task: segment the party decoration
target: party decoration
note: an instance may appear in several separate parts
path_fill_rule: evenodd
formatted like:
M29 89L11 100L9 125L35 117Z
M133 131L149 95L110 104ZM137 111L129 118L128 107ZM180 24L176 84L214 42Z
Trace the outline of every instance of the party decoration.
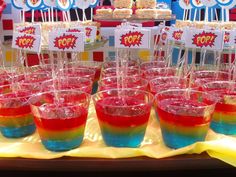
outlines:
M190 0L179 0L179 4L182 9L192 9L192 4L191 6Z
M56 4L59 9L63 11L69 11L67 10L71 9L72 5L72 1L70 0L56 0Z
M57 31L53 31L49 33L49 50L52 51L64 51L77 52L84 51L84 35L83 33L73 32L63 32L59 30Z
M15 32L14 31L13 36L12 48L23 50L25 50L38 53L40 52L41 42L41 36L39 35L34 35L21 33Z
M40 9L43 4L43 0L26 0L26 5L31 9L36 9L34 10Z

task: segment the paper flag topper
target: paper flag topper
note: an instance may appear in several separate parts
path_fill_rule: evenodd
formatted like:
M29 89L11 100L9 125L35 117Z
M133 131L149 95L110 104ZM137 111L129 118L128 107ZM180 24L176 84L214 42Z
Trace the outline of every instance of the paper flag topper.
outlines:
M71 9L72 5L72 1L70 0L56 0L56 4L59 9L63 11L67 11Z
M52 7L56 7L56 0L44 0L44 4L47 6Z
M93 8L97 6L99 2L99 0L90 0L90 7Z
M84 35L83 33L73 32L61 32L58 30L56 31L51 31L49 34L49 50L52 51L61 51L76 52L80 52L84 51Z
M210 30L206 30L194 29L196 30L190 29L186 29L184 33L185 35L185 44L186 48L201 48L211 50L221 50L223 49L223 45L222 43L224 35L222 31L213 30L215 31Z
M235 0L216 0L219 5L222 6L229 6L231 4L233 4L231 3Z
M12 48L29 51L33 52L40 53L41 40L41 36L39 35L34 35L22 33L15 32L13 33Z
M193 7L199 9L203 7L203 5L201 1L202 0L191 0L190 2Z
M76 0L75 3L76 6L81 9L86 9L90 6L91 2L91 0Z
M118 48L133 48L146 49L150 48L150 32L149 30L139 29L129 30L131 29L116 29L115 32L115 47Z
M201 0L202 4L207 7L212 7L216 5L217 4L216 0Z
M39 9L40 9L40 8L43 4L43 0L26 0L26 5L31 9L36 9L34 10Z
M192 9L192 4L191 6L190 0L179 0L179 4L182 9Z
M24 0L12 0L12 3L15 8L20 9L24 9L24 11L27 11L31 9L26 5L26 1Z

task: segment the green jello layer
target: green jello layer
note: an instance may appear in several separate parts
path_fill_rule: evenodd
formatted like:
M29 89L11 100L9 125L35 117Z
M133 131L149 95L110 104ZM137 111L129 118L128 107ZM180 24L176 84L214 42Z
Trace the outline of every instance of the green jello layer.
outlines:
M216 122L221 122L231 124L236 124L236 112L225 112L215 111L213 115L213 121Z
M19 128L17 127L20 127L30 125L32 125L34 121L33 119L33 115L30 113L31 114L27 114L18 116L0 116L0 127Z
M59 131L46 130L41 128L37 128L39 134L41 138L41 139L46 140L69 140L81 137L82 135L83 137L85 126L85 124L84 124L80 126L72 129L67 130Z

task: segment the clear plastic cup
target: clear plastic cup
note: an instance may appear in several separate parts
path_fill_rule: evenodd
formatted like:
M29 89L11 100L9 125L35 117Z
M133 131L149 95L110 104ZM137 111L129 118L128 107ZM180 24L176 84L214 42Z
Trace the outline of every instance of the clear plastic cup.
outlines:
M161 91L163 91L171 89L183 89L188 87L188 80L184 78L182 78L175 76L172 76L168 77L158 77L149 81L150 92L155 95Z
M120 147L139 147L143 140L148 122L153 101L153 95L150 93L145 91L132 89L112 89L108 90L99 92L93 96L93 99L99 123L101 129L104 142L109 146Z
M118 88L118 85L121 89L121 87L126 88L130 88L135 89L142 90L146 91L148 87L148 81L139 77L123 77L125 78L117 77L106 77L108 78L104 78L98 82L99 87L99 91L107 90L111 89L115 89ZM123 81L123 85L122 83ZM119 82L119 86L118 84Z
M147 70L143 72L143 77L148 80L151 80L157 77L161 77L160 76L164 77L171 76L175 76L177 72L177 69L175 68L168 67L170 68L154 68Z
M88 78L94 82L95 78L95 72L97 72L93 69L79 68L69 68L61 70L60 69L60 74L64 75L62 76L71 77L77 77Z
M62 90L70 90L68 89L75 90L79 90L87 93L90 94L92 93L92 86L93 82L89 79L88 78L72 77L61 77L63 78L59 78L46 81L42 83L42 89L45 93L45 91Z
M140 67L142 71L144 71L154 68L163 68L167 66L166 62L164 61L148 61L150 62L145 62L141 63Z
M103 69L114 68L118 67L117 66L117 61L106 61L105 63L104 61L103 68ZM128 62L128 66L129 68L132 67L136 68L140 66L139 65L137 61L135 60L129 60ZM118 63L120 68L122 65L120 61Z
M59 90L61 91L39 93L30 98L31 109L34 116L35 123L42 143L48 150L55 151L67 151L79 147L83 141L85 126L87 118L90 99L90 95L84 92L72 90Z
M201 70L203 71L195 71L193 74L193 79L192 88L196 89L200 91L202 91L202 86L207 83L214 81L226 81L230 79L229 77L230 77L228 72L217 71L209 70L210 71L206 70Z
M216 105L215 110L213 114L213 118L211 123L211 127L215 132L228 135L236 135L236 84L235 82L227 81L216 81L205 84L203 87L203 90L208 93L217 97L218 101Z
M176 149L177 148L181 148L195 143L200 141L204 141L207 134L214 110L216 101L216 99L214 96L207 93L193 90L189 89L175 89L159 92L155 97L155 104L160 124L162 135L164 142L168 147Z
M126 72L124 68L120 68L119 75L120 77L121 75L128 76L141 76L141 73L139 69L135 68L128 68ZM102 70L101 77L102 78L110 77L115 76L117 76L117 72L116 68L110 68Z
M0 86L0 128L2 135L8 138L15 138L24 137L32 134L35 130L35 125L33 120L33 116L31 113L30 104L29 106L28 100L31 94L32 93L26 90L18 90L18 87L14 85L3 85L5 86Z

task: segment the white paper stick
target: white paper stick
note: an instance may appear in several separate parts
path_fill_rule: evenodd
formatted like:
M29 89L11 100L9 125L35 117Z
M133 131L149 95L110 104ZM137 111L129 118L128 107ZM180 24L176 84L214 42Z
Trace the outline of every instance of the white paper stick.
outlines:
M197 10L195 8L194 10L194 16L193 21L196 21Z
M51 17L53 23L54 21L54 10L52 6L51 8Z
M189 13L189 20L191 20L191 18L192 10L190 8Z
M58 11L59 10L55 9L56 15L56 21L58 21Z
M90 17L92 18L90 18L92 22L93 18L93 8L90 8L90 13L91 13Z
M34 16L34 10L32 10L31 18L31 22L34 23L34 18L35 14Z
M201 9L199 9L199 21L201 21Z
M77 21L80 21L78 13L78 9L77 8L73 9L75 10Z
M23 23L25 23L25 10L24 9L22 10L23 14Z
M213 12L213 8L210 9L211 15L210 21L214 21Z
M50 8L48 8L48 19L50 23L51 21Z
M66 12L68 20L70 23L71 21L70 11L68 11Z
M215 13L216 21L219 21L217 10L218 9L214 9Z
M229 22L229 9L225 9L226 13L226 21Z
M206 6L205 13L205 22L208 22L209 20L209 19L208 6L207 8Z
M221 13L221 19L222 17L221 21L224 22L224 8L222 6Z
M42 21L43 22L45 22L44 16L42 10L40 10Z
M183 22L185 20L185 16L186 10L184 8L183 17Z

